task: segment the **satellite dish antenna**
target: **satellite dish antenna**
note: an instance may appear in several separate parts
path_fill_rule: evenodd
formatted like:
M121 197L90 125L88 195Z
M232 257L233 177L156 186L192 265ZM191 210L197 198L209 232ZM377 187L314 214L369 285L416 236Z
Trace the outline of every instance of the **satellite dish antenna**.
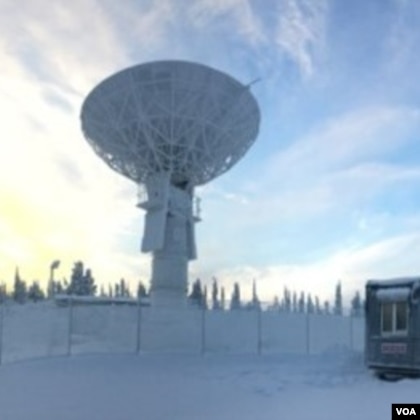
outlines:
M83 104L81 114L82 131L95 152L113 169L132 180L139 186L142 198L138 205L146 211L145 225L141 251L153 253L152 264L151 292L153 305L186 300L188 261L196 258L194 224L201 219L194 209L194 187L206 183L227 171L243 156L254 142L259 130L260 112L256 101L250 92L250 85L244 85L222 72L200 64L182 61L158 61L135 66L116 73L99 84L90 92Z

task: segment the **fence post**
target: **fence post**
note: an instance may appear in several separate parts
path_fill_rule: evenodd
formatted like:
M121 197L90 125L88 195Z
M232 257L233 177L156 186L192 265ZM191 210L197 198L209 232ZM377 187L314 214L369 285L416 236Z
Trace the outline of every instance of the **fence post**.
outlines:
M306 316L306 354L310 355L310 315L307 311Z
M137 312L137 328L136 335L137 333L136 340L136 353L138 354L140 353L141 345L141 319L142 321L141 312L141 298L139 295L138 299Z
M261 306L258 306L257 309L257 354L260 355L261 355L262 351L262 313Z
M71 295L69 298L69 302L68 321L68 328L67 347L67 356L71 356L71 350L72 340L71 340L73 325L73 299Z
M0 365L2 364L3 360L3 335L4 317L4 302L1 302L0 305Z

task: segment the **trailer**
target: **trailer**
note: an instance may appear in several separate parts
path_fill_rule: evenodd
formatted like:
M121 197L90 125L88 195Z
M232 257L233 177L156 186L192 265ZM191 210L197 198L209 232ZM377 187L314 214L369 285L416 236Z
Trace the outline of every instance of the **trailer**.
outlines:
M420 377L420 277L405 277L385 280L369 280L366 285L365 316L366 320L365 337L365 362L368 368L373 370L380 379L395 380L404 377Z

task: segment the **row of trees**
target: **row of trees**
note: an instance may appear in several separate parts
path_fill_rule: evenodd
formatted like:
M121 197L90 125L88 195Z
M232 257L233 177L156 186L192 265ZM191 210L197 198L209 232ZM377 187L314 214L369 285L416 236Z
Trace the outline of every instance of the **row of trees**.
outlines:
M47 295L41 288L38 281L34 281L28 286L26 282L21 279L18 268L16 269L13 290L9 294L4 284L0 286L0 302L8 298L22 304L28 300L36 302L60 294L66 294L80 296L96 296L114 298L129 298L134 296L130 290L126 281L122 279L106 289L103 285L98 289L91 270L85 268L83 262L77 261L73 266L69 282L65 279L61 281L55 281L51 279L48 288ZM188 297L191 303L200 307L215 309L260 309L261 303L257 294L256 282L254 281L252 287L252 299L246 303L241 300L241 291L239 283L235 282L230 296L227 300L224 286L219 287L217 279L213 278L211 289L211 296L209 300L206 286L198 279L193 283ZM266 308L275 311L343 315L342 283L338 282L335 289L335 298L332 306L327 300L321 303L319 298L303 291L298 293L285 287L281 299L275 295L273 302ZM362 314L363 303L359 292L357 290L351 302L351 313L357 316ZM144 297L149 294L144 284L139 281L135 297Z
M5 284L0 284L0 303L8 299L20 303L24 303L28 301L38 302L48 298L52 298L56 295L62 294L66 294L78 296L93 296L98 295L102 297L123 298L128 297L134 297L128 286L127 282L123 279L113 285L109 285L107 290L102 286L98 289L94 278L90 269L85 269L83 262L79 261L74 263L69 282L65 278L63 281L50 279L46 294L41 287L38 281L34 281L28 285L26 281L21 278L18 267L16 268L14 280L13 289L9 292ZM137 296L147 296L147 290L143 283L139 281L137 289Z
M329 301L325 301L321 304L319 297L306 294L303 291L299 293L290 291L287 287L284 288L283 295L281 299L275 296L274 301L269 305L267 309L276 311L321 314L328 314L343 315L342 285L338 282L335 289L335 295L334 304L330 305ZM219 288L217 279L213 278L211 294L211 309L258 309L262 306L257 294L255 279L252 286L252 297L250 302L243 303L241 298L240 284L235 282L229 301L226 303L225 290L223 286ZM202 285L201 280L197 279L193 284L189 299L194 305L206 308L210 305L207 292L207 287ZM357 316L361 316L363 312L363 304L359 290L357 291L351 301L351 314Z

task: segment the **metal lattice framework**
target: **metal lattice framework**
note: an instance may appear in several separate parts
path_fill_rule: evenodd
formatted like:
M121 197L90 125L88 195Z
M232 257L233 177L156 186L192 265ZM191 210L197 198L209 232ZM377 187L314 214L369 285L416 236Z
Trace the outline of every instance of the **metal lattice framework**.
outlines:
M180 61L160 61L135 66L115 74L98 85L88 96L83 104L81 116L84 135L95 151L110 167L138 183L144 183L149 175L160 172L170 172L173 185L187 184L191 186L203 184L227 171L243 156L256 139L259 127L260 115L258 106L248 87L227 75L204 65Z

